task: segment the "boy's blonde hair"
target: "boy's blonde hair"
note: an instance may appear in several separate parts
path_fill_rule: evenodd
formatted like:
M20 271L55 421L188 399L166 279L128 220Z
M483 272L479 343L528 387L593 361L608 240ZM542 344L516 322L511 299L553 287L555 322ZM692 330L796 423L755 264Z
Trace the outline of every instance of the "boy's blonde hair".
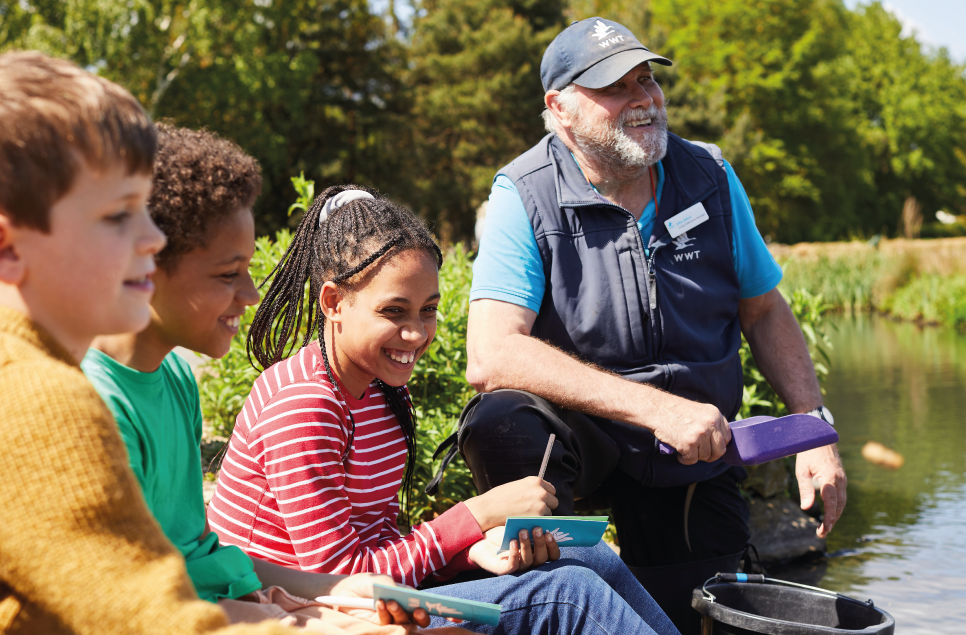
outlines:
M130 174L151 173L157 148L156 133L147 114L133 96L120 86L83 70L72 63L35 52L14 52L0 55L0 210L16 225L49 232L49 212L54 203L71 189L82 159L93 169L109 169L121 163Z

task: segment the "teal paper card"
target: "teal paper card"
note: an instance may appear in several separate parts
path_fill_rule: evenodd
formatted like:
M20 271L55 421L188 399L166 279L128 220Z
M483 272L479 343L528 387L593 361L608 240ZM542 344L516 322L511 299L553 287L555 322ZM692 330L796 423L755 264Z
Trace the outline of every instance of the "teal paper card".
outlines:
M539 516L535 517L508 517L505 528L502 544L498 553L509 550L509 542L518 536L520 531L525 529L532 534L532 529L538 526L542 528L544 532L552 532L557 543L562 547L590 547L596 545L601 539L607 528L609 520L607 516L576 516L570 517Z
M501 612L501 605L453 598L422 591L378 584L373 584L375 601L381 599L385 601L393 600L400 604L407 612L411 612L417 608L422 608L430 614L450 618L450 617L493 626L498 626Z

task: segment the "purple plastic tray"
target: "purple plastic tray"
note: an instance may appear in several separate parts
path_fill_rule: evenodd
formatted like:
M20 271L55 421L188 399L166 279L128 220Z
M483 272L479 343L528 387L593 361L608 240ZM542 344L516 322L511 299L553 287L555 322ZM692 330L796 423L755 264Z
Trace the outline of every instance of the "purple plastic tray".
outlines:
M758 416L730 423L733 438L727 448L722 460L731 465L756 465L838 442L839 438L833 427L819 418L805 414L793 414L778 418L767 416ZM663 455L675 454L675 449L661 442L660 450Z

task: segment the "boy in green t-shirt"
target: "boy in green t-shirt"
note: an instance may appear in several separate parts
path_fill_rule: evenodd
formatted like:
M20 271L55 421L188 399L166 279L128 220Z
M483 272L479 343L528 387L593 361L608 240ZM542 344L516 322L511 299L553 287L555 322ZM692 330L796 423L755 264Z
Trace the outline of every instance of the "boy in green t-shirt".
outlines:
M311 602L300 600L321 595L372 596L372 582L392 583L386 576L354 575L333 584L333 577L297 571L252 558L236 547L219 545L217 535L207 529L203 497L200 447L202 422L197 385L188 364L172 351L177 345L214 358L225 356L239 328L240 316L260 298L247 269L254 252L254 221L251 209L262 184L258 163L232 143L205 132L159 125L153 190L148 204L153 220L168 238L167 246L158 254L150 324L143 332L96 338L81 367L114 414L148 505L166 535L183 554L191 580L201 598L219 604L234 622L279 617L278 605L297 616L312 615ZM409 617L397 603L378 603L378 611L353 611L356 616L381 624L409 622ZM430 621L425 611L417 610L415 620L424 626Z

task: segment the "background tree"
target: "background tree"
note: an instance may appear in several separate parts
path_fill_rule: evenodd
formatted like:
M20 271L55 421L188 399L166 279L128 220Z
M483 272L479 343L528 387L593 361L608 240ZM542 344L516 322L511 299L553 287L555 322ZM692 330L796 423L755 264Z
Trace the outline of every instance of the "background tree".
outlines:
M398 191L404 158L396 152L394 132L407 108L399 70L406 65L404 45L392 37L383 18L372 13L366 0L336 0L324 2L301 0L257 0L210 27L222 35L210 57L185 69L182 80L171 89L157 112L185 126L205 126L232 139L260 160L265 174L265 190L258 203L257 216L261 233L297 220L287 218L291 177L303 171L326 185L337 182L370 183L393 194Z
M445 240L471 239L477 206L486 199L494 172L542 137L540 61L547 44L571 20L600 15L625 23L653 50L670 57L676 65L656 70L668 99L671 130L686 138L719 143L744 183L763 233L778 241L827 240L882 233L897 234L904 200L914 196L928 218L939 208L966 214L966 74L944 51L925 50L914 36L903 36L900 22L876 2L850 12L839 0L719 0L710 4L683 0L409 0L412 4L383 3L378 11L365 0L0 0L0 50L31 47L68 58L129 88L153 114L189 127L206 127L232 139L261 161L266 185L255 211L260 235L288 225L289 178L302 172L323 185L349 181L373 185L428 217Z
M438 231L446 238L457 240L472 237L476 207L486 199L496 170L544 136L540 114L543 108L543 92L538 71L544 49L564 26L563 3L559 0L424 0L418 6L410 48L412 69L407 79L412 88L411 126L413 163L410 167L412 189L400 196L438 225Z
M907 196L915 197L929 214L944 208L959 214L966 213L966 84L963 65L954 64L944 49L923 54L921 44L912 36L902 36L900 22L877 2L848 15L847 49L840 63L840 82L856 115L854 122L865 143L873 170L875 197L873 206L865 214L871 227L883 227L895 232L898 215Z
M925 53L914 37L900 37L900 22L877 3L850 13L839 0L762 0L751 4L737 0L695 4L678 0L653 0L652 35L675 62L665 80L671 128L681 136L719 143L748 190L761 232L783 242L841 239L856 235L895 231L905 196L926 197L930 211L944 206L962 209L964 195L957 190L966 180L962 159L966 136L963 131L963 66L952 65L945 51Z

